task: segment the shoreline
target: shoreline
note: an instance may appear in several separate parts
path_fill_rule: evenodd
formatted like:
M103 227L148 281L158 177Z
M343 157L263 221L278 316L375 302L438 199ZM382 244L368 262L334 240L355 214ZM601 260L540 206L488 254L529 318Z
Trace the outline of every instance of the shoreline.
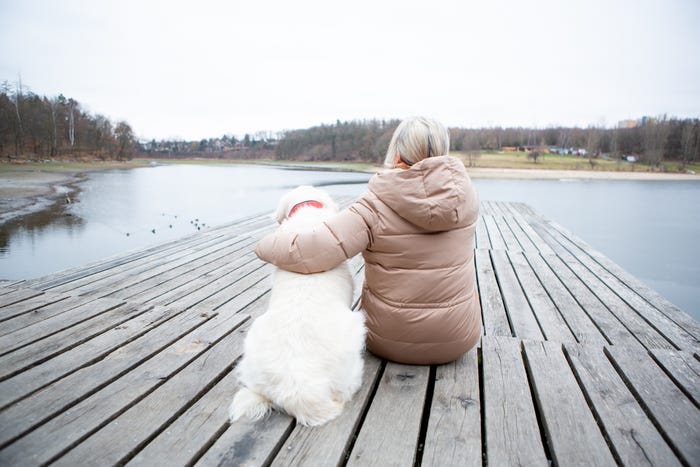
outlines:
M14 219L50 208L64 198L68 204L79 189L78 185L88 172L121 169L128 169L148 166L150 161L143 159L124 163L59 164L53 167L49 164L41 164L21 165L0 163L0 226ZM671 173L574 170L467 167L467 171L472 179L566 180L571 179L583 180L640 181L700 181L700 175ZM289 161L228 161L199 159L182 161L183 163L244 164L270 166L291 170L311 170L368 173L376 173L383 168L365 163L296 163ZM163 165L178 164L176 160L153 161Z
M623 180L646 181L700 181L700 175L692 174L652 172L610 171L572 170L544 169L522 169L500 168L466 167L471 178L478 179L522 179L526 180L541 179L549 180L564 179Z

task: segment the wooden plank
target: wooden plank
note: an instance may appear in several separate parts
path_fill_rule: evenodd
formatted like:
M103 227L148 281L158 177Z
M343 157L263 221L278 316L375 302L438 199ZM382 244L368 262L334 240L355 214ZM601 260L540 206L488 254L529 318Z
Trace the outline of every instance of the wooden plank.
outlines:
M0 356L5 355L17 349L50 336L59 335L63 336L73 333L70 328L84 323L124 304L120 299L98 299L72 309L70 313L57 315L0 337ZM73 341L64 340L66 345Z
M475 235L475 242L476 248L483 249L481 248L490 249L491 247L491 243L489 239L487 230L484 221L483 216L479 216L476 226Z
M598 329L589 316L583 309L552 270L545 262L538 253L529 253L524 256L534 272L550 298L566 322L569 328L578 342L598 344L601 346L608 342Z
M507 224L502 216L498 216L494 218L494 219L497 226L505 243L507 250L514 251L521 251L522 247L511 230L508 224Z
M521 227L513 215L507 215L509 216L504 216L503 220L504 222L512 232L515 238L523 251L530 252L537 252L538 250L537 246L533 242L530 238Z
M101 273L108 270L123 267L130 263L137 264L138 261L142 261L148 258L152 258L169 254L178 249L183 249L202 242L211 242L215 239L196 234L192 236L174 240L170 242L124 254L120 253L111 257L88 264L79 266L55 273L39 278L27 281L27 285L42 290L47 290L72 282L79 280L83 280L90 276Z
M33 463L46 463L62 455L79 441L91 435L136 403L184 367L206 352L211 347L242 324L249 316L241 314L224 316L218 315L156 355L110 384L73 405L6 447L0 451L0 464L11 465L25 459L31 459ZM39 409L26 408L31 412Z
M429 375L429 366L406 365L390 362L386 367L368 412L349 457L347 465L364 465L371 463L378 465L412 465L418 448L417 444Z
M522 338L541 340L545 339L512 267L505 251L493 250L491 254L495 272L503 297L506 310L515 336Z
M609 309L595 296L581 279L574 274L558 256L543 256L544 261L548 265L591 320L609 342L615 345L623 345L640 349L644 348L637 339Z
M478 249L475 253L476 269L480 301L482 308L482 318L485 335L513 336L501 294L492 265L490 256L488 250Z
M125 323L140 316L150 308L134 304L125 304L107 311L96 318L84 321L72 327L67 328L29 345L20 348L0 357L0 381L18 374L72 349L112 329L127 325ZM0 395L0 401L4 397Z
M121 464L130 458L130 453L137 450L165 428L179 414L190 406L216 382L231 371L235 361L243 354L243 342L245 334L241 332L232 332L222 339L155 390L70 451L56 461L55 465L72 467L78 464L94 465L101 464Z
M555 235L563 245L569 249L586 268L594 274L605 284L622 300L660 334L680 349L691 350L700 349L700 341L643 299L616 277L596 262L584 251L577 248L571 239L566 237L560 231L555 231Z
M4 294L0 295L0 308L7 307L14 304L36 297L43 294L42 291L25 288L12 290ZM6 319L12 316L8 316L8 314L0 314L1 319Z
M576 340L568 326L537 277L532 270L527 260L522 252L516 252L508 251L507 255L513 267L529 303L534 312L545 339L560 342L575 342Z
M4 318L0 320L3 321L0 327L0 335L3 335L26 326L42 319L46 316L47 306L66 300L70 296L63 294L59 294L47 292L40 295L0 309L0 313Z
M485 200L481 200L480 203L480 207L479 211L482 216L489 216L493 215L493 211L492 211L490 202Z
M51 292L45 292L44 294L26 301L12 305L8 308L13 308L22 305L27 304L29 308L34 308L36 304L35 300L43 305L39 307L18 315L2 323L2 331L0 331L0 335L8 334L17 330L22 329L54 316L59 315L80 306L98 299L100 297L73 297L63 294L58 294Z
M228 427L228 407L237 389L237 378L235 372L230 372L200 399L164 429L126 464L130 466L179 465L183 464L191 465L206 449L210 441L215 439Z
M133 284L164 273L178 266L200 260L242 240L237 237L214 243L203 250L188 250L178 251L167 257L140 265L130 267L118 272L113 270L108 271L96 281L94 277L86 283L76 281L54 289L60 291L69 292L74 295L81 295L99 292L105 290L115 291Z
M479 385L479 371L477 355L477 349L475 348L454 362L436 367L436 376L432 401L422 460L422 466L469 466L480 467L482 463L481 419Z
M7 380L0 382L0 407L5 409L7 405L28 396L25 401L0 413L0 445L24 430L26 420L22 419L25 406L41 407L43 416L47 416L114 379L121 373L127 371L211 318L198 310L177 310L161 307L155 308L137 316L84 343L58 355L43 363L34 366Z
M221 268L230 267L232 263L252 252L253 241L249 239L230 246L209 256L204 260L182 264L165 272L121 288L109 295L126 299L156 290L170 290L182 285L195 278L211 273L217 273ZM249 260L253 260L253 256L248 256Z
M223 306L232 312L237 312L236 306L240 304L240 296L243 296L245 303L248 303L247 298L253 291L257 291L257 296L261 296L271 288L269 277L272 267L261 262L251 263L250 269L247 274L241 276L236 272L234 277L225 276L207 284L183 297L179 298L174 301L164 300L165 294L156 301L168 301L167 305L188 306L199 306L203 308L218 309Z
M272 460L295 425L295 421L292 417L274 410L271 415L264 420L253 422L246 420L240 420L230 426L202 456L195 465L199 467L212 466L256 466L269 465Z
M554 254L554 251L536 231L532 227L521 211L517 208L515 204L510 203L510 206L513 213L513 221L521 228L524 233L535 246L542 254Z
M606 269L620 281L643 298L653 306L679 325L686 331L691 334L696 338L700 339L700 323L656 292L626 271L607 257L587 244L582 240L569 232L560 225L556 223L552 223L552 227L557 229L579 248L585 252L598 263L602 267Z
M4 321L0 330L0 334L8 334L9 330L20 329L16 323L17 319L33 311L38 310L47 305L65 300L69 296L64 294L59 294L51 292L46 292L42 294L17 303L0 308L0 321Z
M607 353L630 388L660 429L676 454L686 463L690 465L696 464L700 456L700 410L693 403L655 363L648 354L641 352L632 352L626 349L614 346L605 349Z
M615 465L615 460L607 445L605 440L568 364L559 343L524 341L523 345L536 399L540 412L553 462L558 465L585 465L606 466Z
M556 239L558 235L550 230L541 230L543 237L547 236L560 257L571 271L575 274L618 319L646 348L674 348L673 344L668 341L622 300L594 274L580 262L578 258L562 247ZM613 339L613 344L618 344ZM544 227L538 225L538 229ZM560 246L555 248L555 244Z
M487 230L492 250L503 249L507 248L506 244L493 216L483 216L485 225Z
M495 216L500 217L504 216L507 213L503 210L502 206L503 202L497 201L491 201L492 210L493 210Z
M489 336L484 336L482 340L483 396L484 437L486 450L485 457L487 465L505 466L514 465L548 465L542 441L521 352L519 339Z
M177 276L166 282L144 288L140 283L126 289L116 292L114 296L133 301L141 302L168 303L169 299L176 296L181 297L219 278L227 276L235 271L242 273L246 272L244 268L249 267L251 262L255 260L255 254L251 252L242 256L234 257L224 257L210 265L203 266L199 269L188 271Z
M655 349L651 351L652 355L657 362L669 375L682 390L694 401L696 405L700 406L700 362L694 357L692 353L684 351L674 351Z
M666 465L671 466L680 465L675 455L643 410L604 354L602 347L597 347L566 344L565 349L574 371L598 419L603 427L617 458L624 465L636 466L649 465Z
M296 425L272 463L273 466L302 466L339 465L343 463L348 455L346 451L357 429L375 388L382 373L381 361L372 355L367 353L365 360L363 383L358 392L346 406L340 416L323 426L312 428Z

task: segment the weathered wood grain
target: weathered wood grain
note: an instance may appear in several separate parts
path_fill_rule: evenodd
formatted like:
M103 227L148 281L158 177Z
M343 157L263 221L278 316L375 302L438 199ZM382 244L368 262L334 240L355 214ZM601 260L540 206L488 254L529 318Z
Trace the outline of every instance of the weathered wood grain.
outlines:
M577 341L581 343L589 343L603 345L608 342L593 322L590 317L567 289L560 279L546 263L538 253L528 253L525 256L530 266L539 279L540 282L564 319Z
M494 219L497 226L505 243L507 250L512 251L521 251L522 247L511 230L507 222L505 221L503 216L495 216Z
M658 363L670 376L683 391L700 407L700 362L694 357L692 353L684 351L673 351L658 349L653 349L651 353L653 357Z
M515 335L521 338L536 339L543 340L544 336L529 304L505 251L493 250L491 254L495 272L502 294L507 314Z
M700 410L693 403L656 364L648 354L641 352L634 352L618 347L608 347L606 351L622 376L637 398L660 428L676 453L689 465L695 465L700 457Z
M477 221L475 232L475 244L477 249L490 249L491 245L485 223L484 224L483 216L480 216Z
M130 454L148 442L203 394L217 381L231 370L235 361L242 355L244 334L233 331L159 386L151 393L109 423L56 461L54 465L73 466L79 464L95 465L99 463L113 465L122 463L131 458Z
M73 328L80 325L90 326L101 321L99 317L107 318L110 323L120 318L109 312L123 305L123 301L116 299L99 299L73 308L69 314L60 314L17 330L0 337L0 355L5 355L24 346L62 333L63 344L67 346L76 341L67 337L70 334L75 334ZM84 339L84 334L79 333L74 337L79 340Z
M528 301L536 316L539 325L545 338L549 340L560 342L575 342L576 340L564 319L533 271L523 253L508 251L507 255L522 287Z
M421 466L482 466L481 419L479 385L479 371L476 347L456 361L445 365L438 365L436 369L436 377Z
M3 410L0 414L0 445L27 428L25 418L27 407L33 407L42 418L48 417L103 386L152 356L209 319L196 309L184 312L157 307L145 313L41 364L35 366L7 380L0 382L0 406ZM7 405L23 398L20 403L7 407Z
M273 410L270 416L263 420L256 422L245 420L240 420L229 426L194 465L198 467L219 466L265 466L270 464L289 434L295 426L295 420L288 415Z
M0 335L2 335L22 327L24 322L31 320L33 316L42 316L37 319L43 319L42 308L54 303L67 299L69 295L46 292L43 294L0 308L0 321L3 321L0 325Z
M363 376L363 385L346 406L340 416L323 426L312 428L296 425L272 463L273 466L303 466L336 465L344 463L350 443L357 430L362 416L371 401L372 392L378 383L377 379L382 375L382 365L380 359L368 353L365 358L365 364Z
M689 315L683 311L626 271L607 257L564 228L559 224L555 222L551 222L552 228L557 230L564 235L571 242L587 254L623 284L645 300L696 338L700 340L700 323Z
M8 307L11 305L42 295L42 291L25 288L9 290L7 293L0 295L0 318L5 319L12 316L8 313L2 313L1 308Z
M570 238L564 236L560 231L556 230L554 234L564 246L574 253L579 261L622 300L658 332L680 349L692 350L700 349L700 341L647 302L634 291L629 288L619 279L592 259L586 252L578 248Z
M486 461L488 465L548 465L541 437L530 389L521 354L520 339L489 336L483 336L482 342L483 388L483 402L482 413L484 418Z
M353 448L348 459L348 465L365 465L371 463L377 465L410 465L414 462L417 449L417 444L429 375L429 367L425 366L403 365L391 362L386 367L364 422L361 427Z
M475 251L475 256L477 279L483 318L483 325L485 334L490 335L512 336L512 332L508 319L498 283L493 268L488 250L479 249Z
M670 342L638 314L598 277L582 264L579 259L564 248L556 240L557 234L550 231L545 234L563 249L557 250L557 254L567 266L586 286L618 319L646 348L674 348L673 344Z
M506 249L506 244L496 223L494 216L482 216L486 227L491 245L491 250L499 250Z
M617 457L623 465L633 466L680 465L675 455L643 410L604 354L602 347L598 347L566 344L565 349L574 371L593 408Z
M594 418L564 356L560 344L552 342L541 342L523 341L528 370L532 380L535 397L540 411L553 462L559 465L584 465L607 466L614 465L615 461Z
M217 438L228 426L228 408L237 389L237 376L232 370L222 379L218 383L164 429L130 460L125 464L131 466L178 465L193 463L207 448L209 443Z
M564 262L557 256L543 256L544 262L551 268L553 272L574 298L581 308L607 340L614 345L624 345L630 347L635 347L641 350L643 347L639 341L625 326L590 290L582 280L572 272Z
M220 315L208 321L203 325L118 379L52 418L18 440L0 450L0 464L15 464L23 459L36 463L48 462L66 451L107 424L187 365L204 353L219 340L238 327L247 319L247 315L238 314L227 317Z

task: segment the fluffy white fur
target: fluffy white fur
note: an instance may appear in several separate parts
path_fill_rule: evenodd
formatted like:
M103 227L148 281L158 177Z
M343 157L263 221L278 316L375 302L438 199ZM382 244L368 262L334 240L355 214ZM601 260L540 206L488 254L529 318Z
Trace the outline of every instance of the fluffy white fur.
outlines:
M268 311L253 322L245 341L243 357L237 368L239 380L244 387L237 392L229 409L230 420L234 421L245 415L254 420L263 417L273 408L278 408L295 417L298 423L308 426L321 425L338 416L361 384L362 380L365 335L364 314L350 310L353 291L353 280L348 266L345 262L333 270L316 274L302 275L278 269L273 273L273 284ZM275 216L281 228L300 232L317 225L337 212L339 208L326 193L309 186L302 186L286 194L280 201ZM302 207L287 219L290 210L298 203L309 200L320 201L325 208Z

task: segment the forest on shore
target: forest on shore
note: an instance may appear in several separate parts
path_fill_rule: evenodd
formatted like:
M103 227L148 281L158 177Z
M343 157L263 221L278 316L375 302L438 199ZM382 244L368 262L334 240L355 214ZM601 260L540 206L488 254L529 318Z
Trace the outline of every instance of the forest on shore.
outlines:
M0 82L0 159L7 161L36 160L129 160L134 157L175 158L266 159L288 161L355 161L381 163L392 134L400 120L377 120L345 121L276 133L263 131L238 138L232 134L195 141L173 140L139 141L130 125L124 121L112 122L106 116L88 113L78 101L61 95L54 97L41 96L23 88L21 82L12 83ZM450 128L451 150L465 152L470 159L483 151L524 151L536 161L539 154L549 152L581 155L591 160L600 156L615 160L631 158L657 168L665 161L676 161L681 171L686 165L700 161L700 119L678 118L663 115L621 122L613 128L595 126L579 127L517 128L492 127L486 128Z

